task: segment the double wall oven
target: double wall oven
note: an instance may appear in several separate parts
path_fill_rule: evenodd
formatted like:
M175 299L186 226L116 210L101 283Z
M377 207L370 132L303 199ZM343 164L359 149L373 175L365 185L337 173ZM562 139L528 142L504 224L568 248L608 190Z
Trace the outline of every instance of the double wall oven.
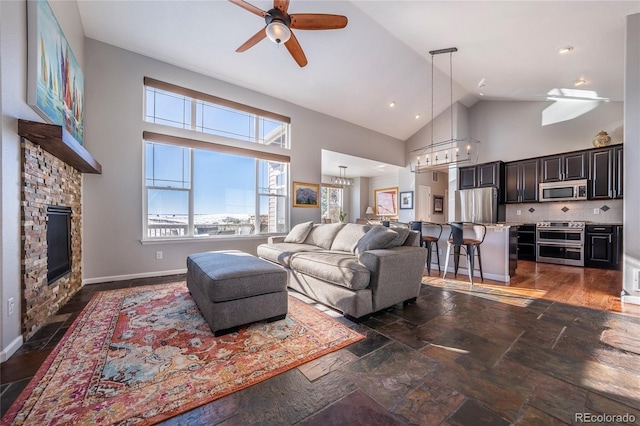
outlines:
M550 263L578 266L584 266L585 250L584 252L585 240L585 222L538 222L536 228L536 261Z

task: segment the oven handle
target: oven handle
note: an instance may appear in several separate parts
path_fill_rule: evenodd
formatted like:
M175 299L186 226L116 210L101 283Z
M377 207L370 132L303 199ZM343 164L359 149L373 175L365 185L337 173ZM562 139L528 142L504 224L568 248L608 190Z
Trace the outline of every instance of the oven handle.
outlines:
M554 242L540 241L536 241L537 245L561 246L568 247L575 247L580 248L584 246L583 242L578 244L573 243L563 242Z
M581 252L582 250L581 248L571 247L566 247L566 251L571 252Z
M544 229L539 229L538 228L537 233L546 232L550 232L571 233L582 233L585 231L581 229L574 229L566 228L560 229L546 228Z

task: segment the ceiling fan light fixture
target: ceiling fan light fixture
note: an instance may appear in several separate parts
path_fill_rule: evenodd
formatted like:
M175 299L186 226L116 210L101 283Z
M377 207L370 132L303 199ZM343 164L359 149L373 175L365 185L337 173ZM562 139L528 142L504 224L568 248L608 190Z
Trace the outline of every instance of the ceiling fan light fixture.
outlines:
M281 21L277 20L272 20L267 26L265 31L268 38L273 42L277 44L285 43L289 40L291 36L291 32L289 28L286 24Z

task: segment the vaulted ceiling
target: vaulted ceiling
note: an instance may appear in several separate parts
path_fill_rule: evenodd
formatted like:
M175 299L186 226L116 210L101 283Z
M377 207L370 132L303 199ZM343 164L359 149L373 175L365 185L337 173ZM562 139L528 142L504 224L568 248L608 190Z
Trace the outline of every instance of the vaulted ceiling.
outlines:
M243 53L236 53L236 49L265 25L264 19L227 1L154 0L140 1L112 1L78 0L85 36L272 96L404 140L408 138L450 105L451 99L470 106L481 99L546 100L550 93L570 97L595 97L619 101L623 99L625 16L640 12L640 1L325 1L291 0L288 13L327 13L348 16L348 24L345 29L321 31L293 30L308 60L308 65L300 68L285 47L265 39ZM452 89L449 55L434 55L433 93L431 87L431 50L456 47L459 51L451 55L454 81ZM274 3L260 0L249 2L262 10L270 10ZM558 50L566 46L572 46L570 53L562 54ZM585 80L582 86L573 86L577 80Z

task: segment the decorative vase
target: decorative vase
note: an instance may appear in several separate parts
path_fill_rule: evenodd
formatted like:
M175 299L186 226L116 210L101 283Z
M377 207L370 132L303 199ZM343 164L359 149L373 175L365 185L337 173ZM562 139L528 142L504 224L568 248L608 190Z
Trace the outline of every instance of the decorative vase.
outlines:
M601 147L608 146L611 142L611 137L604 131L600 131L596 136L593 141L593 145L596 147Z

